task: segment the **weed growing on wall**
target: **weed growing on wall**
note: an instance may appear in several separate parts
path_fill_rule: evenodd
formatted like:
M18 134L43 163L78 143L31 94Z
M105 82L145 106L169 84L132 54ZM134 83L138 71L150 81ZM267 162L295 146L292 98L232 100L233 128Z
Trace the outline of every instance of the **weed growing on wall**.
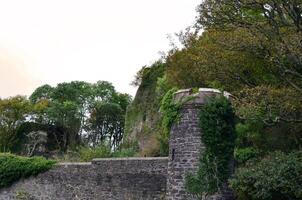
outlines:
M46 171L50 169L54 166L55 162L56 161L50 160L46 160L45 158L39 157L31 157L31 158L12 155L13 154L0 154L0 188L6 187L9 186L16 181L17 181L22 178L26 178Z
M201 152L199 168L197 174L188 174L186 178L186 187L187 191L200 198L203 199L209 195L213 194L220 191L222 184L226 182L230 175L230 170L229 163L234 151L235 135L235 116L230 102L224 97L222 96L210 99L209 103L201 107L200 113L201 139L206 148L203 152Z

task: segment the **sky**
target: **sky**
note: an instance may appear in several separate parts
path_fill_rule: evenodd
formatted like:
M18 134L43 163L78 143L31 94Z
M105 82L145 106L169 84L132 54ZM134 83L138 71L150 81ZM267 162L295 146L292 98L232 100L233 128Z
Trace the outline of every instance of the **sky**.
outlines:
M85 81L93 83L99 80L104 80L113 83L117 91L134 95L137 88L130 85L136 73L142 66L150 64L160 58L159 52L169 50L170 42L167 36L178 32L193 24L196 16L196 8L201 0L25 0L0 0L0 98L18 95L29 95L39 86L46 84L54 86L58 83L76 80Z

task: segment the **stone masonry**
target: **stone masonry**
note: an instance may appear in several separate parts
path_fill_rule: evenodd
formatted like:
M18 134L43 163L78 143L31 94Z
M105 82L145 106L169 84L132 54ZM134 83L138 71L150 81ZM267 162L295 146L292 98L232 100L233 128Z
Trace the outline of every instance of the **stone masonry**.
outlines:
M165 198L167 173L167 158L129 158L125 159L97 159L92 161L92 163L64 163L57 166L53 169L49 171L28 179L19 181L11 187L0 190L0 200L89 200L159 200Z
M167 200L183 200L196 199L196 198L187 193L185 189L185 177L188 172L194 173L197 172L200 154L205 148L201 141L201 131L199 123L199 111L201 106L207 103L209 97L220 95L222 94L219 90L209 89L203 88L205 89L199 89L199 92L193 94L191 89L178 91L175 95L175 102L184 102L180 114L180 120L174 123L171 129L170 135L169 148L168 176L167 185ZM229 192L225 192L225 194L212 196L210 199L233 199ZM224 93L224 95L228 97L230 93Z

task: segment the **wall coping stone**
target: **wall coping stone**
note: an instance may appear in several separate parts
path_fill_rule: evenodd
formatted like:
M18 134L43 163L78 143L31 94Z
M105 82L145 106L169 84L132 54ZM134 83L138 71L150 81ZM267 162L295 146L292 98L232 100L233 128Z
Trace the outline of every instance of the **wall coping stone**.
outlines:
M168 160L168 157L130 157L126 158L97 158L92 160L92 164L95 163L105 161L136 161L153 160Z
M60 166L71 166L82 165L80 166L85 165L90 165L93 163L89 162L61 162L63 163L58 163L55 165Z

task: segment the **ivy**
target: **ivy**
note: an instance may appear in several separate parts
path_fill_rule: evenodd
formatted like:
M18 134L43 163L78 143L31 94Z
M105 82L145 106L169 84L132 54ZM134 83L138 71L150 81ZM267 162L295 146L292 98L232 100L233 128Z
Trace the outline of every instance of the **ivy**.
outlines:
M164 95L164 96L161 102L160 111L163 115L162 120L162 131L159 135L158 138L160 146L160 152L161 156L165 156L168 155L169 151L169 140L170 130L172 126L175 121L180 118L180 116L179 112L182 105L182 103L178 102L176 103L174 100L174 95L177 90L178 89L174 88L170 90Z
M202 142L205 146L205 150L201 152L199 167L196 175L188 174L186 178L186 190L200 199L203 199L210 195L220 191L222 184L226 182L230 175L230 170L229 163L234 151L235 137L235 116L230 102L225 97L222 96L210 99L209 103L200 108L200 125L202 133L201 138Z

